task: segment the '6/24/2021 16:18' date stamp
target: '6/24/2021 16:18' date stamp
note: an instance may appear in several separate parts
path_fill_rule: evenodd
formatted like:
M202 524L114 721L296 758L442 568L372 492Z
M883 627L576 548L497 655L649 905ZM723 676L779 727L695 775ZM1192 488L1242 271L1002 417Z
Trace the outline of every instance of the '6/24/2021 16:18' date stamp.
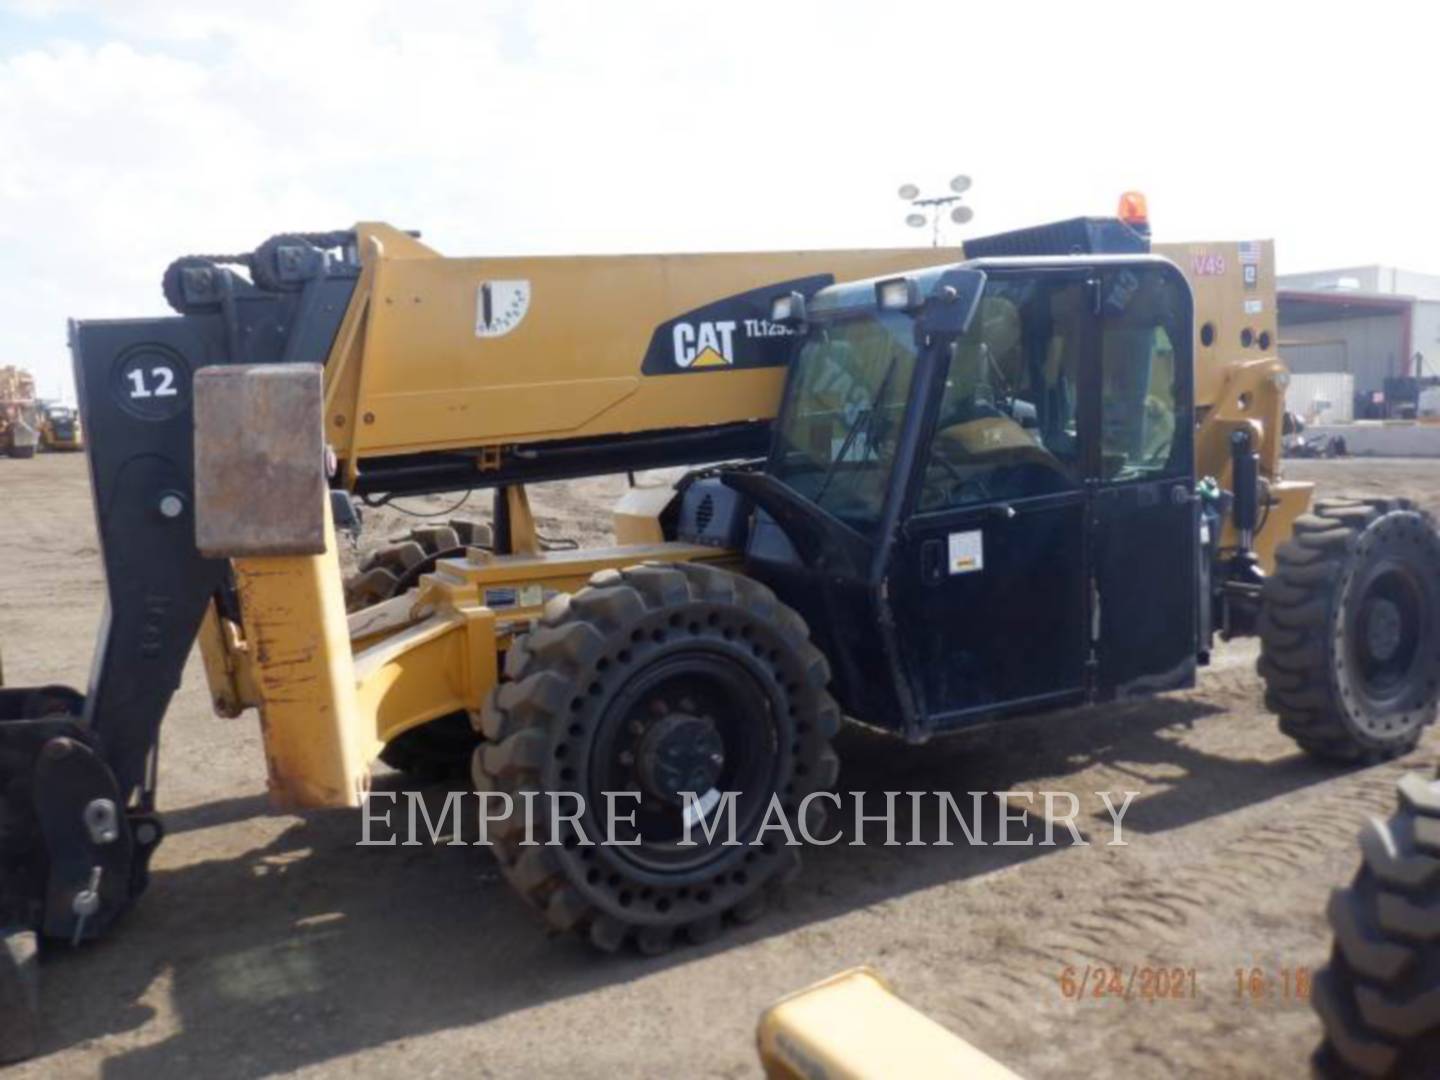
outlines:
M1070 1001L1173 1002L1193 1001L1205 994L1205 984L1219 979L1207 979L1192 965L1140 965L1084 964L1066 966L1059 973L1057 981L1062 998ZM1305 966L1262 967L1258 966L1236 966L1226 982L1226 992L1241 1003L1274 1004L1309 1001L1313 973Z

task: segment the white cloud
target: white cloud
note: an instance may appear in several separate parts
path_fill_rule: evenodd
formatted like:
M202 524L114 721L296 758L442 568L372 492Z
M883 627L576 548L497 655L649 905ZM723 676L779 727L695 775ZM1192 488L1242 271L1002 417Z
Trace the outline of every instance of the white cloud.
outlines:
M1110 209L1123 188L1145 189L1162 238L1276 236L1285 267L1376 261L1440 270L1429 138L1420 109L1429 99L1434 18L1420 5L1117 4L666 2L280 2L23 0L0 15L0 291L6 300L0 360L33 366L50 392L66 374L64 318L159 313L158 276L171 258L190 251L245 250L279 230L333 228L372 217L419 229L453 254L912 244L894 188L904 179L938 185L959 169L975 175L976 232Z

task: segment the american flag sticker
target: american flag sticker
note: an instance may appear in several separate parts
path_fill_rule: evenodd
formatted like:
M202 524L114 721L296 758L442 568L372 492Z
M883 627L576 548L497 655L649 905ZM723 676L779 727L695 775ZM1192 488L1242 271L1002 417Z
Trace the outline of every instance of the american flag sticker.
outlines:
M1261 241L1247 241L1238 243L1238 258L1242 265L1258 265L1261 259Z

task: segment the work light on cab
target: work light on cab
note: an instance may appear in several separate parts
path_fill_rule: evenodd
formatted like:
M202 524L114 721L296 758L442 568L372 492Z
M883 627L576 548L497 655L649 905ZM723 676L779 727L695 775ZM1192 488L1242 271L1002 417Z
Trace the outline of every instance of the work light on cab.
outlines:
M903 277L879 282L876 287L877 303L882 310L908 311L920 308L921 300L919 286L913 278Z
M787 294L775 297L772 303L770 320L776 324L789 325L803 323L806 318L806 303L804 295L796 290Z

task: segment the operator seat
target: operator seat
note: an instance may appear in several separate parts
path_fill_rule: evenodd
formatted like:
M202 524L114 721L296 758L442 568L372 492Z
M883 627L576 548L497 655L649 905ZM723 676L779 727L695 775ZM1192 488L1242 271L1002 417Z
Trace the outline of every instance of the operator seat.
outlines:
M1054 465L1054 458L1037 443L1033 435L998 406L1006 391L1021 382L1024 361L1021 349L1022 323L1016 304L1002 297L985 297L977 314L975 326L957 343L942 404L934 451L956 465L990 467L1030 464Z

